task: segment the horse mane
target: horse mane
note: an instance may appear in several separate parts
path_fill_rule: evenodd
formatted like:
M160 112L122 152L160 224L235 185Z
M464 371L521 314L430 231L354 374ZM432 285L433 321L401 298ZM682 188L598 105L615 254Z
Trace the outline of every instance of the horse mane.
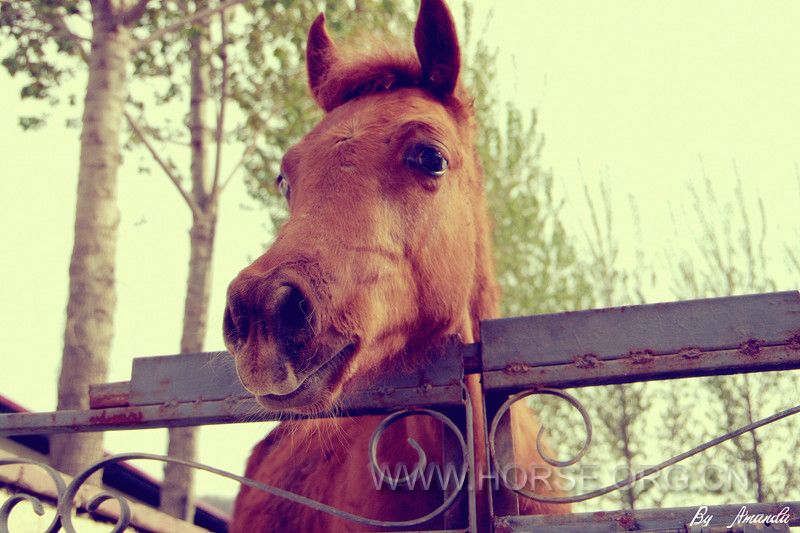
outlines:
M380 39L370 36L357 38L357 43L336 50L337 57L331 66L324 79L320 80L314 96L321 107L328 112L350 101L369 95L406 88L416 88L427 90L421 73L421 66L416 52L398 43L393 39ZM457 112L459 118L470 118L473 114L473 100L459 79L453 95L443 99L431 93L447 107Z

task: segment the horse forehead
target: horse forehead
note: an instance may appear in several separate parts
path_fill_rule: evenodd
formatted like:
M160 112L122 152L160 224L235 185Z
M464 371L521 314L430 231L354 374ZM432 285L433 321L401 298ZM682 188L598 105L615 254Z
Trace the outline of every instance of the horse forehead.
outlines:
M417 89L403 89L392 92L376 94L349 102L330 112L321 123L321 135L337 141L356 138L368 134L390 133L409 123L428 123L446 130L454 129L454 121L444 106L424 91Z

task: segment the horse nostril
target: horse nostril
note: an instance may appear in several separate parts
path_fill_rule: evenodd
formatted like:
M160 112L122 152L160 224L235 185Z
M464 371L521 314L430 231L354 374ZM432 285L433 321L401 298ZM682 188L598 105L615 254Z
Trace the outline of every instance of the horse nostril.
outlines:
M276 332L278 336L295 343L305 343L313 337L316 329L316 319L313 306L309 298L296 285L284 284L276 289L274 299L274 305L272 310L276 327Z
M223 332L224 340L235 346L247 338L249 331L249 321L246 315L241 312L241 306L236 298L230 297L225 309L224 315Z

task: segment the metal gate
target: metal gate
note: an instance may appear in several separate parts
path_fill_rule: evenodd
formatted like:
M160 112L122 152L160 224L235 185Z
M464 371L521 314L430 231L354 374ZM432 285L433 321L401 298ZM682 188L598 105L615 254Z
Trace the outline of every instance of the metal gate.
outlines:
M132 459L174 462L218 474L309 507L384 531L422 527L438 516L447 531L477 531L473 418L465 386L466 374L480 374L482 380L489 476L498 481L488 494L494 531L591 532L622 531L784 531L800 524L800 501L747 505L748 512L772 516L772 522L717 528L691 525L698 507L552 515L519 515L521 497L558 503L585 501L620 489L730 439L800 412L800 404L711 440L606 487L561 498L545 499L510 481L507 466L513 464L514 444L510 437L509 408L513 402L538 395L554 395L570 403L580 413L587 436L582 451L565 462L544 457L554 466L577 464L592 441L592 421L583 404L562 389L689 377L796 369L800 367L800 292L788 292L604 309L483 321L480 344L463 345L454 338L436 347L435 363L410 374L392 376L347 396L342 403L346 415L383 414L387 415L372 436L370 462L379 469L375 450L386 428L406 416L429 416L441 421L446 429L442 433L443 464L451 465L458 475L443 487L442 504L430 514L404 522L387 522L356 516L313 500L206 466L149 454L121 454L99 462L66 484L57 472L39 463L52 478L58 494L58 511L50 530L75 531L72 521L76 492L92 474L110 464ZM90 410L0 415L0 436L11 436L215 424L278 419L281 414L262 411L242 387L231 367L212 364L217 354L186 355L134 359L130 381L92 386ZM128 503L118 495L101 494L86 506L90 512L106 499L117 499L122 510L115 531L124 528L130 519ZM15 494L0 507L0 531L6 531L9 512L21 500L37 504L33 495ZM743 506L725 505L706 509L721 523L730 524ZM20 459L0 459L0 465L34 462ZM420 449L418 467L424 464L424 451Z

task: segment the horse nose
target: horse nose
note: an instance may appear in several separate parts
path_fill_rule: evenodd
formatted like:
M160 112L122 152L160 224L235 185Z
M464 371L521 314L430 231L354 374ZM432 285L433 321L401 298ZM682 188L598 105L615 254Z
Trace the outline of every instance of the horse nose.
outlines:
M246 341L249 335L250 321L241 297L236 294L229 294L224 312L223 329L223 337L226 343L237 346Z
M304 289L301 283L292 280L286 276L277 273L267 278L246 278L234 281L229 290L224 316L223 331L225 340L229 345L238 346L247 342L252 337L256 342L272 341L288 356L306 344L319 333L320 327L318 315L310 291Z
M319 328L319 321L311 298L299 285L289 282L283 282L274 289L269 296L266 308L267 319L272 325L276 340L285 346L290 348L304 345L315 336Z

